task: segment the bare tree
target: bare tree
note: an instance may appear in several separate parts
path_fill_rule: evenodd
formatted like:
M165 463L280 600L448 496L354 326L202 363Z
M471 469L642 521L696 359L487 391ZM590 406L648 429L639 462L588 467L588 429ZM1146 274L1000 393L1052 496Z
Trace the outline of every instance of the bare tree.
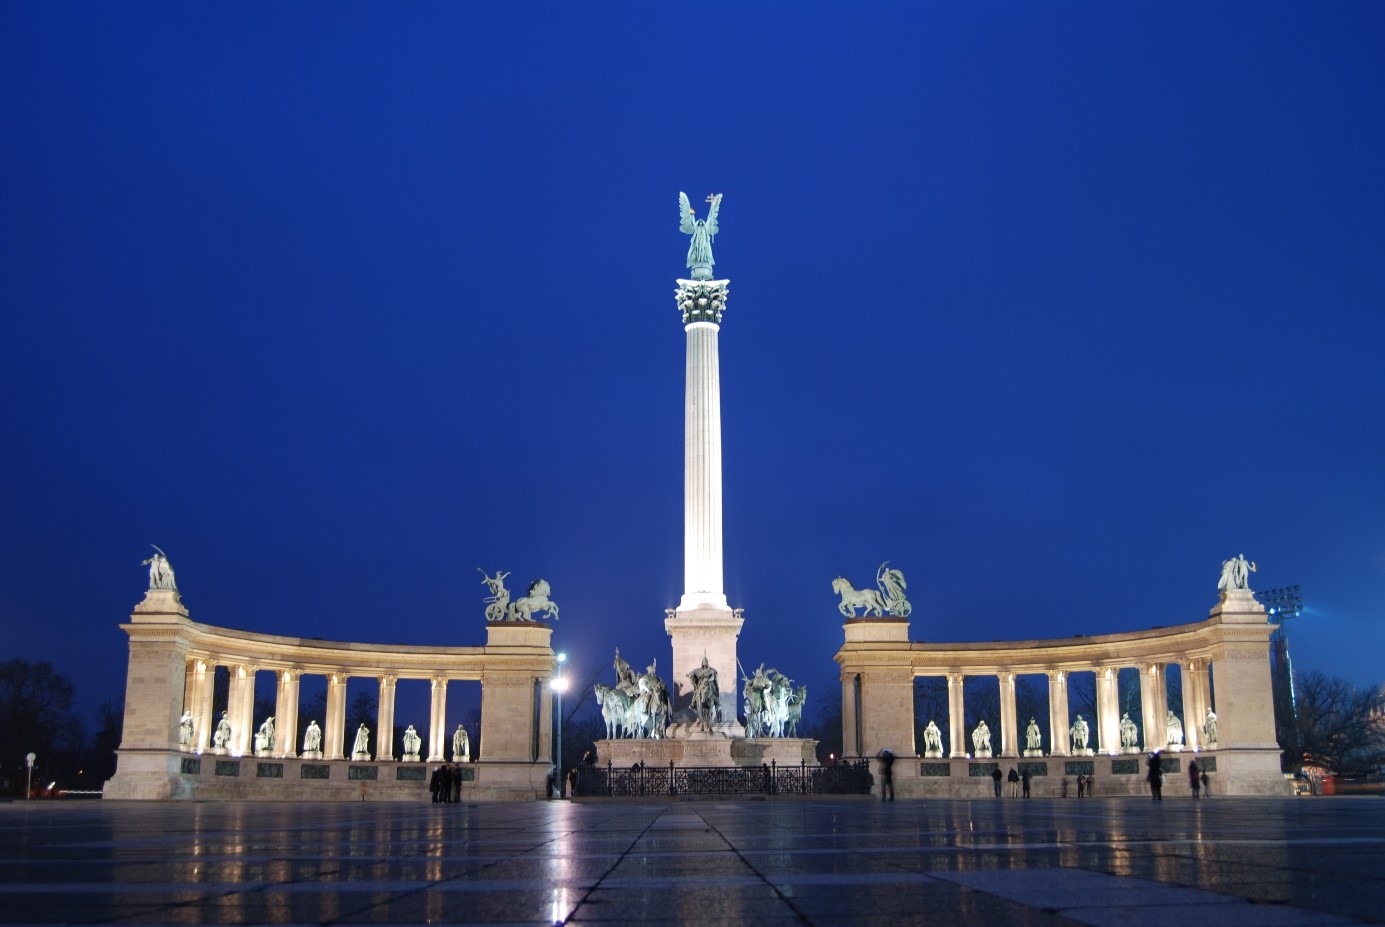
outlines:
M1348 680L1311 670L1299 676L1296 682L1300 761L1339 773L1358 770L1372 770L1385 761L1385 694L1380 686L1359 688Z

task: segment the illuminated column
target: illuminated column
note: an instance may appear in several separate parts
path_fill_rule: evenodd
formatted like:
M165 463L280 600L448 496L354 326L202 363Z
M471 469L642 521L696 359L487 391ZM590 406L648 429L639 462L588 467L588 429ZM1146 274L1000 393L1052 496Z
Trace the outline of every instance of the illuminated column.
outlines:
M669 611L664 625L672 640L673 661L670 675L676 709L685 706L690 695L688 674L700 666L704 656L724 681L738 677L737 640L743 621L739 611L729 608L723 587L722 449L719 366L719 329L726 302L729 280L679 280L676 298L686 333L685 370L684 590L677 609ZM723 683L720 688L723 720L738 730L736 699L739 686Z
M1216 746L1204 743L1203 727L1208 710L1212 709L1208 660L1204 658L1197 658L1189 661L1187 669L1188 678L1195 686L1198 697L1196 715L1191 726L1197 730L1198 742L1203 749L1210 749ZM1185 718L1185 727L1190 726Z
M1048 672L1049 696L1050 755L1059 756L1069 755L1070 751L1068 708L1067 674L1062 669Z
M272 748L274 755L282 757L296 757L298 748L296 742L299 705L300 671L281 670L276 673L277 685L275 742Z
M1143 746L1146 751L1162 750L1166 744L1166 690L1162 664L1152 663L1140 665L1140 682Z
M1117 667L1099 667L1096 672L1097 714L1096 724L1099 737L1099 752L1113 754L1119 753L1119 719L1117 685Z
M234 756L241 756L251 752L250 747L253 741L253 724L255 672L253 667L242 665L230 666L230 680L227 716L232 728L230 742L227 746L228 752Z
M1012 672L1002 672L998 674L1000 707L1001 745L1000 756L1007 757L1018 756L1018 730L1016 714L1016 675Z
M397 677L390 675L381 675L379 679L379 692L378 696L376 756L377 761L394 761L393 744L396 685Z
M212 698L216 688L216 663L201 660L204 669L198 679L197 711L193 711L193 744L199 753L212 745Z
M327 676L326 721L324 735L324 759L344 759L345 739L346 690L346 678L343 674L333 673Z
M444 677L432 679L429 750L428 762L440 762L445 760L445 743L447 739L446 722L446 701L447 681Z
M958 673L947 674L948 686L950 757L966 757L968 753L966 743L964 700L964 674Z

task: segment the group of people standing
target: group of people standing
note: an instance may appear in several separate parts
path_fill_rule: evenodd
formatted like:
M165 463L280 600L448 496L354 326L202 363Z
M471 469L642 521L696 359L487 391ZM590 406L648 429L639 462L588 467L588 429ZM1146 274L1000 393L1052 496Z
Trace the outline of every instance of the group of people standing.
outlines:
M1161 753L1157 751L1147 759L1147 779L1153 801L1161 801L1164 782ZM1190 759L1187 772L1190 790L1194 799L1199 799L1209 794L1210 778L1206 770L1199 767L1195 760Z
M430 791L432 798L432 803L455 803L461 801L461 788L463 780L461 764L441 764L434 770L430 779Z

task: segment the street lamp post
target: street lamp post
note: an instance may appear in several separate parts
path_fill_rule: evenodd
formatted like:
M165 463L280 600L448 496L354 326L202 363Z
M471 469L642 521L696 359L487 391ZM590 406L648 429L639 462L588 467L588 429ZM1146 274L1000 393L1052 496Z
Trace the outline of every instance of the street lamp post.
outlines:
M26 800L30 800L32 796L32 772L36 759L36 754L30 751L26 756L26 763L28 771L26 790Z
M563 665L566 659L566 653L558 653L556 657L557 663L557 674L552 683L552 687L556 695L557 722L555 739L556 743L556 757L555 766L557 770L559 779L559 792L560 798L566 798L566 776L563 767L562 740L563 717L562 706L562 696L567 687L567 680L562 674Z

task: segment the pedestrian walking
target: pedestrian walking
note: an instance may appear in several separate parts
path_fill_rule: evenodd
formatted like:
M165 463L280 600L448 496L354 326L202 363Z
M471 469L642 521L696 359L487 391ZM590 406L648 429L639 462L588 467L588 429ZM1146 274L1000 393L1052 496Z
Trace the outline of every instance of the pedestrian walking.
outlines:
M881 751L879 757L881 765L882 782L881 791L882 801L888 800L893 801L895 796L892 773L892 768L895 757L891 750L887 748Z
M1192 796L1195 800L1200 798L1200 792L1201 784L1199 768L1195 760L1189 761L1188 774Z
M430 790L432 803L439 803L440 772L440 768L435 768L430 778Z
M450 767L445 764L439 767L439 788L440 802L445 803L451 803L452 781L452 775Z
M1030 771L1027 767L1021 775L1023 797L1027 799L1031 797L1031 775Z
M992 775L994 790L994 795L997 799L1002 797L1002 783L1003 777L998 765L993 770Z
M1010 797L1018 797L1018 788L1020 781L1020 777L1015 766L1008 772L1008 781L1010 784Z
M1085 797L1086 781L1087 781L1085 775L1079 775L1076 780L1077 790L1077 797L1081 798Z
M1147 762L1147 779L1151 792L1153 801L1161 801L1163 780L1161 753L1157 751L1149 755Z

